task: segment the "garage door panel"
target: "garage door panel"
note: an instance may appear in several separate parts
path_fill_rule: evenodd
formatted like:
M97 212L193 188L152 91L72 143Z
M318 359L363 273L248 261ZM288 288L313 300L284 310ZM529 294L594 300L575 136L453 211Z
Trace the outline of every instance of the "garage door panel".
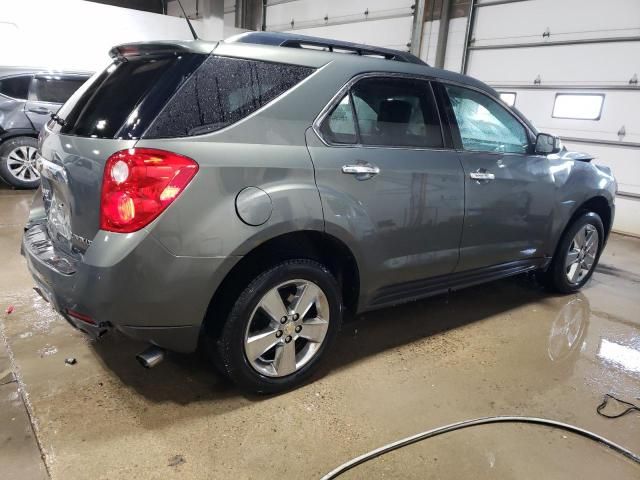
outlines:
M617 42L613 43L531 47L489 50L472 50L469 56L467 73L489 83L503 84L508 82L531 84L539 74L543 83L562 84L576 86L583 84L590 85L598 84L627 85L634 74L640 72L640 42Z
M487 45L507 43L522 43L543 40L542 33L549 29L549 41L636 35L640 34L640 3L636 0L610 0L606 2L578 0L537 0L531 1L517 2L485 7L477 9L474 30L475 45Z
M624 124L626 133L623 139L626 142L640 142L640 131L637 112L640 111L640 91L595 90L584 91L576 90L564 90L560 92L552 90L542 90L538 91L527 89L498 89L500 90L516 92L516 107L524 113L540 129L545 129L565 136L613 141L619 141L618 132ZM600 120L580 120L557 118L552 117L554 102L557 93L600 93L605 95Z
M412 15L412 0L376 0L363 2L359 1L330 0L321 2L314 0L300 0L269 6L267 12L267 30L282 30L290 28L290 24L293 18L295 25L302 27L319 25L323 23L326 15L330 23L344 21L367 21L364 11L369 10L368 17L372 19L387 16Z
M640 199L618 197L616 200L616 210L614 222L614 229L619 232L635 235L639 235L640 229L640 215L637 214L640 209Z
M359 43L363 43L378 46L392 48L405 51L408 50L407 45L410 41L412 17L403 17L400 18L380 20L313 28L292 30L291 33L324 37Z
M569 151L587 152L595 157L595 163L610 167L619 184L619 191L625 193L630 193L640 195L640 178L637 174L638 164L640 161L640 149L632 149L613 146L578 143L567 141L563 142Z

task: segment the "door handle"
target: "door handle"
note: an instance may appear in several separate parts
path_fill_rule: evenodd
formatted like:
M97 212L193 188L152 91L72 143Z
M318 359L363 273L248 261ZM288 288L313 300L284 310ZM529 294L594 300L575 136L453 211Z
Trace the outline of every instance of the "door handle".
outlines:
M43 107L31 107L33 108L28 108L27 111L32 113L44 115L50 114L51 112L47 109Z
M495 174L491 173L484 169L479 169L469 174L470 178L475 180L478 182L476 183L481 183L491 181L495 179Z
M358 164L344 165L342 167L342 172L345 174L349 174L356 175L357 180L365 180L370 178L380 173L380 168L374 165L367 163Z

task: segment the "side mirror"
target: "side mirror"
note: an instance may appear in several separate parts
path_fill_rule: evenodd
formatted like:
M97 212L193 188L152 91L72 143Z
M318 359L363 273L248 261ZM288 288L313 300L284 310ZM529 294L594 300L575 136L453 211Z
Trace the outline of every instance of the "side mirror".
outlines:
M539 133L536 138L535 149L535 154L547 155L557 153L562 150L562 146L561 142L559 138L553 135L544 133Z

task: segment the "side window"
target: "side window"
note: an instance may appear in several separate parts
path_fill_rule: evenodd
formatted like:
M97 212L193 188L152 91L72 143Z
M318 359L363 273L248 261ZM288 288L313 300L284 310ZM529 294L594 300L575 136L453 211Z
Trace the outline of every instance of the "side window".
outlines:
M24 75L22 76L18 76L6 78L0 80L0 94L16 99L26 100L28 97L29 86L32 77L29 75Z
M360 80L352 89L353 101L362 144L376 146L420 147L433 148L443 148L442 132L436 105L429 84L425 81L397 78L388 78L376 77Z
M208 133L221 129L238 121L264 106L296 85L315 70L308 67L218 56L209 56L171 99L144 134L145 138L183 137Z
M357 140L354 118L353 117L353 110L350 99L350 95L347 93L326 118L321 126L320 131L325 139L332 143L345 144L355 144Z
M29 100L64 104L72 94L83 84L86 79L82 78L65 78L43 77L36 77L33 82L29 94Z
M526 130L517 119L499 104L487 96L473 90L455 86L446 85L445 87L448 93L460 132L463 148L470 151L475 151L509 153L527 153L529 142Z

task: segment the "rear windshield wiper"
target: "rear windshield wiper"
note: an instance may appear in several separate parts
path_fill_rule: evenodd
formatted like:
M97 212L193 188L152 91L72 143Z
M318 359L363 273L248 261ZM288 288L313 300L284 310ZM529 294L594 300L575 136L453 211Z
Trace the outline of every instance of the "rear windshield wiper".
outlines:
M66 125L66 121L61 117L55 113L51 113L51 119L59 125L63 127Z

